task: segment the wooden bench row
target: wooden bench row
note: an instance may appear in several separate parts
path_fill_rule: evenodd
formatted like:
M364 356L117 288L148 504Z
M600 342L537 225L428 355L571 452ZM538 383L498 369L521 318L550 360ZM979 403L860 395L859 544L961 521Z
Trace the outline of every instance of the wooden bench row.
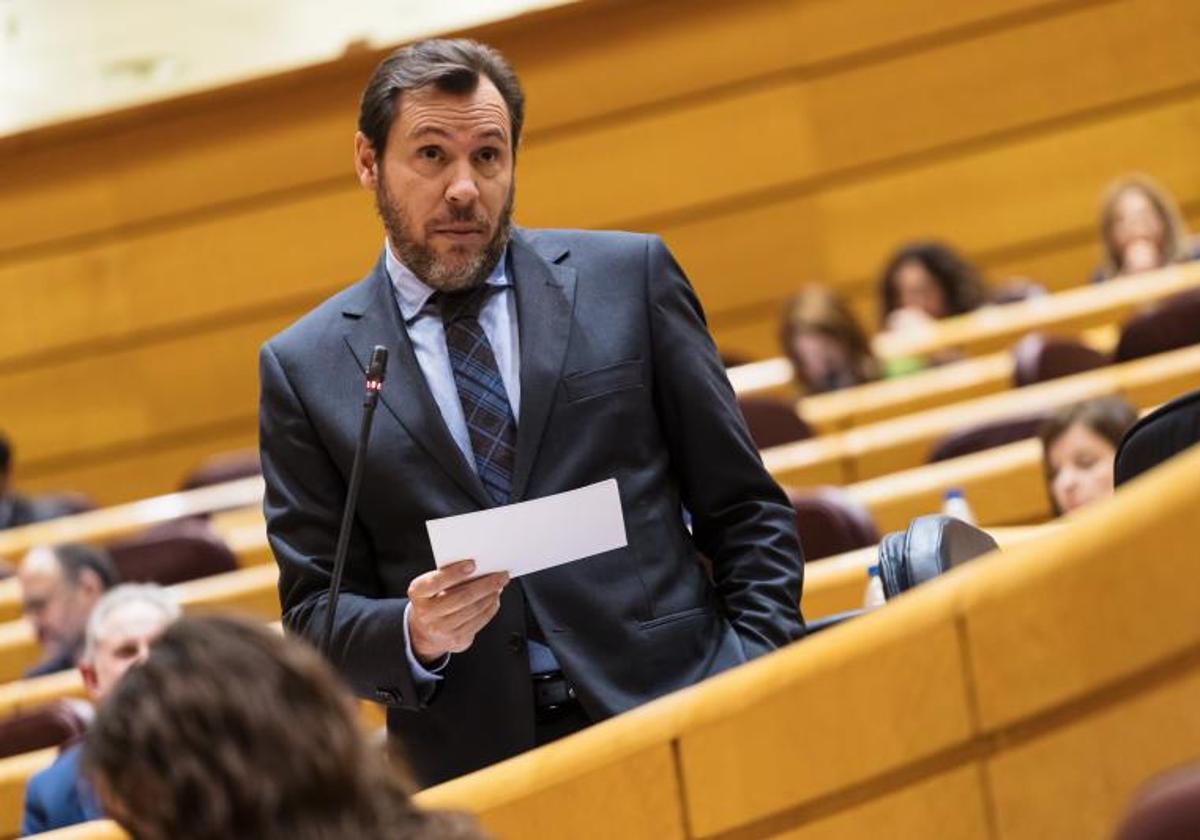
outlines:
M1200 696L1200 631L1193 618L1200 606L1200 589L1179 583L1194 579L1193 521L1200 498L1200 453L1192 451L1056 528L961 569L871 615L565 740L419 794L421 805L473 809L497 836L523 836L532 831L560 836L699 837L722 835L857 836L886 823L894 837L986 835L996 825L1003 837L1098 836L1108 832L1128 795L1148 776L1200 751L1200 730L1189 723ZM833 609L853 604L870 552L826 562L841 594L828 602ZM0 775L9 778L47 759L25 755Z
M1103 396L1120 395L1141 409L1200 387L1200 345L1023 388L1015 391L985 396L949 406L922 411L833 434L764 450L762 456L769 470L782 483L795 486L822 484L846 484L925 464L934 444L949 433L979 424L1057 410L1080 401Z
M809 620L861 607L867 567L875 561L877 547L870 547L808 564L802 608ZM62 698L87 696L77 670L61 673L0 685L0 718ZM271 589L268 597L274 597L274 581L268 573L269 567L226 575L225 587L205 587L206 606L215 606L217 598L230 596L233 589L242 590L229 600L229 608L261 616L265 602L258 602L265 588ZM16 789L22 789L29 775L53 760L54 750L40 752L0 761L0 803L19 800ZM991 531L1001 545L1011 546L1049 534L1053 529L1042 526L1029 528L1002 528ZM363 713L365 724L382 725L381 709L373 703L364 703ZM12 827L0 820L0 837ZM194 601L189 601L190 610L199 607ZM184 592L181 597L193 598L193 594Z
M931 324L926 331L880 333L873 338L874 349L881 358L902 358L956 350L973 357L1008 349L1025 335L1037 332L1100 339L1098 350L1115 347L1116 325L1138 309L1166 297L1200 287L1200 262L1109 281L1101 284L1064 290L1051 295L947 318ZM730 368L729 377L738 395L794 395L791 367L786 358L778 357ZM818 426L838 416L841 401L857 402L852 395L857 391L870 394L872 386L807 397L804 417ZM964 381L981 378L1011 380L1011 368L1005 370L998 357L992 357L991 367L962 367ZM911 384L920 382L919 375L899 380Z

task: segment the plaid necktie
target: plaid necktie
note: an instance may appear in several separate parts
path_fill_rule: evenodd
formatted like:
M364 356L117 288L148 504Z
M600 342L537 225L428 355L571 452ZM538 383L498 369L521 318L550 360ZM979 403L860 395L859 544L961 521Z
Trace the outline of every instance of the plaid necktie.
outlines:
M516 452L516 424L492 348L478 320L478 314L489 295L501 287L485 285L463 292L437 294L437 302L441 311L450 361L469 435L478 475L488 494L497 505L507 504L510 499Z

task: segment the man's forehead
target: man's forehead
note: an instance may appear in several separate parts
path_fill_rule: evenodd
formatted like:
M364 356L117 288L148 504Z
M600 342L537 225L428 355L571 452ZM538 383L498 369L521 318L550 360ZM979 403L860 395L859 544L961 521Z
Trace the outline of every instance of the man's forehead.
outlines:
M44 587L53 585L63 579L63 571L57 557L50 549L42 548L35 548L28 553L22 561L18 574L23 587L37 586Z
M401 95L398 117L393 128L407 137L416 137L425 134L439 134L465 132L472 134L494 134L502 139L509 139L510 119L506 103L495 85L486 77L481 77L474 91L463 94L445 92L432 85L406 92Z
M157 634L169 623L167 617L159 607L151 603L138 601L122 604L106 615L96 628L97 641L114 640L119 638L140 637Z

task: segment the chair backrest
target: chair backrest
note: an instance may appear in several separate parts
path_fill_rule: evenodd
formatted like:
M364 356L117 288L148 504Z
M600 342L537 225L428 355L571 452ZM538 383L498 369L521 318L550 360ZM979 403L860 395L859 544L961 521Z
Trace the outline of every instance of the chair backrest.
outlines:
M1114 355L1115 362L1123 362L1200 343L1200 290L1192 290L1165 299L1127 321L1123 327Z
M1115 836L1116 840L1172 840L1200 837L1200 764L1192 764L1155 777L1140 789L1129 806Z
M259 475L262 473L260 457L257 449L248 449L219 454L206 459L187 475L181 487L184 491Z
M961 429L945 436L934 444L928 457L929 463L957 457L1012 443L1033 437L1048 415L1044 413L1040 413L979 424Z
M738 402L750 433L757 447L761 449L801 440L812 437L811 428L797 414L794 404L785 401L764 397L749 396L741 398Z
M958 519L940 514L915 517L905 531L888 534L880 543L878 559L880 574L886 599L890 599L934 578L950 569L996 549L998 545L989 534Z
M15 714L0 721L0 759L37 750L60 746L83 735L91 719L91 706L84 701L67 699L58 701Z
M870 512L847 493L833 486L800 490L788 489L788 495L794 509L796 526L807 562L876 544L879 540L878 532Z
M1075 340L1038 333L1034 333L1026 336L1013 347L1014 367L1014 383L1017 388L1087 371L1108 365L1110 361L1107 355Z
M136 537L110 544L109 549L123 581L152 582L165 586L212 575L236 570L238 566L235 554L202 519L182 519L157 526Z
M1139 420L1127 431L1118 447L1114 467L1114 484L1120 485L1200 442L1200 390L1196 390L1168 402Z

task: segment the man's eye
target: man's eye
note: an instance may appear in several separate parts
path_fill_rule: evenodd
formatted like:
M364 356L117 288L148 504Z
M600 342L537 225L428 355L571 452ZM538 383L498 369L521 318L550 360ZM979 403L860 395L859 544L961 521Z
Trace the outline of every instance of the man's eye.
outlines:
M418 155L423 159L433 161L440 160L442 154L440 149L436 147L423 147L418 151Z
M478 154L478 159L486 163L491 163L496 161L499 157L498 150L491 148L481 150Z

